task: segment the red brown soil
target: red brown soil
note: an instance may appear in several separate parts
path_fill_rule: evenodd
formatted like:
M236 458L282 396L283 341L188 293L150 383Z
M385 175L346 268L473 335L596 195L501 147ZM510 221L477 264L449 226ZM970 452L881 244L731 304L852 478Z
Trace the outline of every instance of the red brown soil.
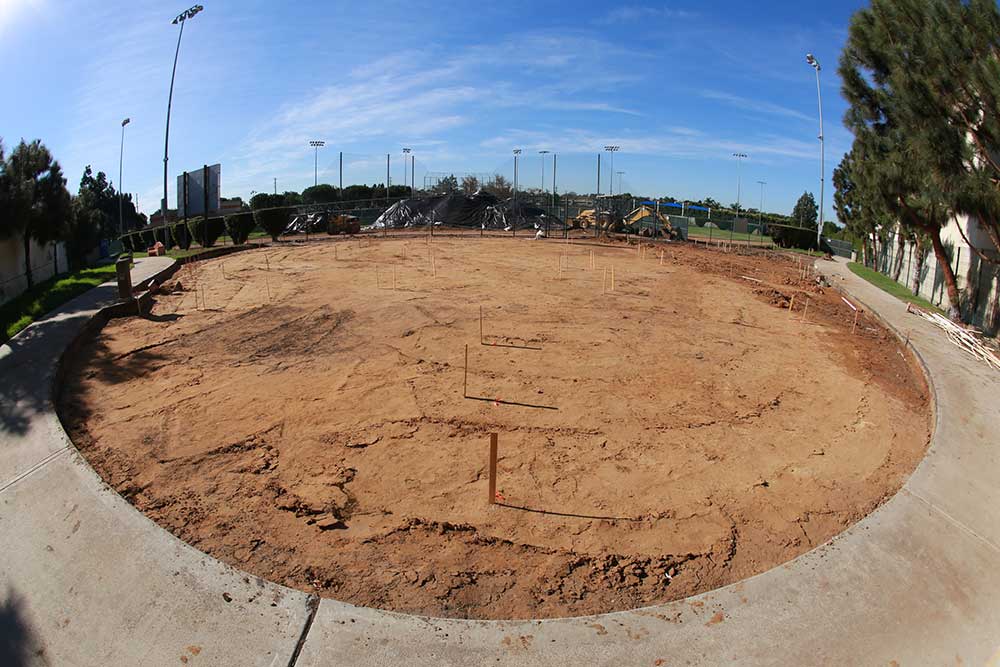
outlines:
M852 337L850 311L837 292L802 278L796 260L777 254L744 256L688 246L669 246L662 266L654 249L641 260L633 247L503 239L438 239L377 241L324 243L256 250L183 267L148 319L114 320L70 358L59 410L73 440L103 477L135 506L180 538L220 559L264 578L355 604L437 616L488 618L560 617L632 608L688 596L762 572L817 546L859 520L897 490L923 455L931 433L927 387L897 340L866 315ZM499 506L487 504L488 433L499 432ZM616 292L602 294L604 267L615 267ZM463 398L464 345L469 344L468 396ZM479 305L484 306L486 345L479 344ZM561 281L556 266L566 254Z

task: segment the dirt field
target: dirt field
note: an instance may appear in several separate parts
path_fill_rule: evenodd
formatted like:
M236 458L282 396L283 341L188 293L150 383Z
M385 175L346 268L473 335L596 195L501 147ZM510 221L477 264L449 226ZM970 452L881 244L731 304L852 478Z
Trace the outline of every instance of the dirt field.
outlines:
M74 441L104 478L140 510L195 547L261 577L356 604L437 616L488 618L558 617L625 609L688 596L762 572L818 545L867 514L897 490L923 455L931 433L927 390L907 351L867 316L851 336L852 313L835 290L804 280L794 258L741 256L687 245L668 246L662 265L654 249L641 259L632 245L591 246L522 239L436 239L430 245L421 239L329 242L255 250L183 267L147 319L115 320L70 358L59 411ZM488 433L499 432L499 506L487 504ZM601 293L605 267L614 267L615 292ZM463 397L465 344L469 344L468 397ZM480 344L479 306L484 312L484 339Z

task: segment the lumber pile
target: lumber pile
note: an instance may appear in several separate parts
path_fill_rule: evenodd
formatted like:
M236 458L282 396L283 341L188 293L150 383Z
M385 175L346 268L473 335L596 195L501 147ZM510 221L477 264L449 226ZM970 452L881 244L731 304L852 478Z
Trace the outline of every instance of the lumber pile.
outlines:
M970 331L954 323L940 314L926 311L911 304L907 304L907 312L917 315L945 331L952 342L973 356L986 363L996 370L1000 370L1000 360L995 353L984 344Z

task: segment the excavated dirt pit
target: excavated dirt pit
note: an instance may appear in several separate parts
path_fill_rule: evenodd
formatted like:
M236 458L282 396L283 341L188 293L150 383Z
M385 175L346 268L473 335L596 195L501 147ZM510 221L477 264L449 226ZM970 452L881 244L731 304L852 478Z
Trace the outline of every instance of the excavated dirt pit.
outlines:
M928 390L909 353L868 315L851 336L853 313L836 292L803 277L796 259L774 254L747 256L677 244L639 256L633 245L588 246L522 239L436 239L430 245L422 239L327 242L250 251L183 267L157 299L150 318L114 320L68 356L59 411L72 439L108 483L155 521L197 548L260 577L355 604L428 615L493 619L559 617L627 609L689 596L762 572L818 545L865 516L897 490L923 455L931 433ZM499 432L499 506L487 504L489 432ZM601 293L605 267L614 267L615 292ZM465 344L469 344L468 397L463 397ZM479 306L483 307L486 334L480 343Z

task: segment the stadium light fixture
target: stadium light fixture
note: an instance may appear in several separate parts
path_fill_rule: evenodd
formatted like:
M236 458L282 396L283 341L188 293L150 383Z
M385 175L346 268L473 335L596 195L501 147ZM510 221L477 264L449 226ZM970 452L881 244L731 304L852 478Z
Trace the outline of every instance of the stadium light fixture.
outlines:
M205 8L201 5L195 5L178 15L170 22L174 25L180 24L178 39L172 71L168 100L165 136L164 163L163 192L163 199L161 205L161 215L165 223L168 209L168 191L167 187L168 177L168 155L170 115L172 103L172 97L180 45L184 26L187 20L192 18Z
M762 215L764 199L764 188L767 183L761 180L756 182L761 185L761 193L759 213L758 220L758 230L760 235L762 236Z
M817 230L817 250L819 250L822 242L822 232L824 224L825 167L825 147L823 127L822 101L820 81L820 76L821 66L819 62L812 53L806 54L806 62L815 69L819 114L819 134L818 138L820 143L821 161L821 166L819 214Z
M540 155L541 167L541 191L544 192L545 163L545 155L551 152L548 150L539 150L538 153Z

